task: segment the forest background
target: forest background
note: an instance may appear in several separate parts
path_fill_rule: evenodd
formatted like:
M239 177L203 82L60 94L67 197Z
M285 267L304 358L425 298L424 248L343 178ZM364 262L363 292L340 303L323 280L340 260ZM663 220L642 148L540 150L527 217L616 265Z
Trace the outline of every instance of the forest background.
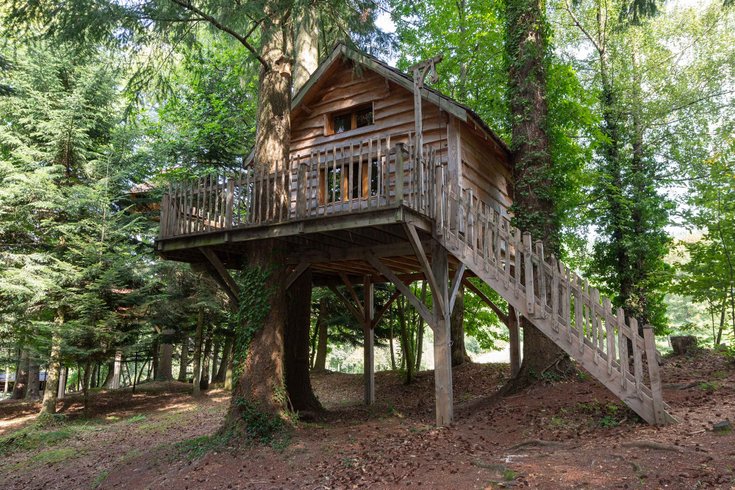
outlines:
M67 369L66 384L85 390L111 385L114 356L126 358L123 385L147 378L193 380L196 391L212 382L231 384L235 322L227 298L209 278L186 265L161 261L155 255L157 203L168 184L186 178L218 174L240 167L254 145L259 63L244 44L174 2L101 2L111 8L90 9L87 17L53 10L44 2L0 6L0 366L16 378L14 397L38 397L37 373L56 361ZM556 0L545 3L545 23L551 47L547 57L549 126L554 172L553 199L563 230L559 238L563 257L629 313L655 326L664 347L666 335L693 334L705 345L734 345L735 336L735 12L729 2ZM436 88L476 110L503 138L510 139L506 1L434 0L422 2L314 2L320 58L327 57L336 41L346 42L405 69L416 61L443 53ZM314 370L361 371L361 360L349 357L362 340L361 332L332 291L317 289L313 293L310 362ZM385 350L381 368L400 370L409 383L417 370L432 366L422 347L431 334L410 305L399 299L376 331L376 342ZM454 342L455 362L464 362L466 349L475 354L501 349L508 334L498 318L472 291L464 291L464 317L452 320L462 342ZM376 304L381 306L394 291L387 287L376 291ZM484 293L502 304L498 295L478 284ZM258 29L250 33L257 45Z

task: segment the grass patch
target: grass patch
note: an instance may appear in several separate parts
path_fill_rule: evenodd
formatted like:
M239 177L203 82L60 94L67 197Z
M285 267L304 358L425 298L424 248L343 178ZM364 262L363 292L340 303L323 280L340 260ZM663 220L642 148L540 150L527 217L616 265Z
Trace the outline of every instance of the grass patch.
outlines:
M716 391L721 387L719 383L715 382L703 382L698 385L699 389L703 391L712 392Z
M229 439L229 437L217 434L215 435L209 435L201 436L179 442L174 444L176 455L183 456L190 460L194 460L200 458L209 452L224 445Z
M34 463L43 464L52 464L62 462L75 457L81 454L77 449L69 448L59 448L57 449L52 449L41 452L31 457L31 461Z
M96 476L92 483L92 488L95 489L102 485L103 482L108 478L109 474L109 470L103 470Z
M98 430L99 421L89 420L76 421L72 423L65 422L65 418L61 417L43 419L0 437L0 456L4 456L21 451L28 451L53 446L74 437L83 432Z
M140 414L129 417L127 420L128 423L132 424L144 421L148 418L144 415Z
M509 469L505 469L502 476L505 481L513 481L518 476L517 472L513 470L508 468Z

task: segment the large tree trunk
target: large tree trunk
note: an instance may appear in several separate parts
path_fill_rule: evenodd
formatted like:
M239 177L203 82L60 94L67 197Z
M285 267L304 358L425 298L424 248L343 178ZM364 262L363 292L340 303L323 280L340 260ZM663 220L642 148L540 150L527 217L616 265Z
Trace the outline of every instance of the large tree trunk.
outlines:
M61 354L61 338L57 330L63 325L64 321L63 312L59 312L57 316L56 328L52 334L52 341L50 357L47 370L46 383L40 414L54 414L56 411L56 405L59 388L59 382L61 366L60 362Z
M231 335L227 335L222 349L222 353L217 372L213 379L213 382L218 383L224 383L226 377L227 369L230 359L232 355L233 343L233 339Z
M189 336L185 333L183 336L182 347L181 345L180 363L178 377L178 381L183 382L187 382L187 374L188 356Z
M542 239L546 250L554 254L559 251L560 226L555 203L555 191L552 160L548 135L548 108L546 98L546 59L548 52L546 33L548 29L541 0L507 0L506 5L507 38L506 45L509 62L509 93L511 114L512 150L514 185L514 208L516 224L519 228L530 233L536 239ZM505 392L515 392L530 384L557 359L564 356L564 352L524 318L521 323L524 330L524 353L521 369L505 388Z
M326 371L326 362L328 342L327 306L327 297L322 297L319 302L319 309L316 320L317 340L317 344L313 370L316 372L322 372Z
M458 366L471 361L469 356L466 351L465 344L464 317L464 294L463 287L460 287L456 297L454 309L451 313L450 319L451 333L451 356L452 366Z
M294 47L293 88L293 93L296 94L318 67L318 35L319 35L315 9L309 5L303 8L296 22L296 29Z
M174 329L167 329L162 332L162 336L159 350L160 354L158 369L155 373L154 379L157 381L173 381L172 366L172 360L174 347L172 343L174 333Z
M28 372L28 380L25 398L27 400L36 400L40 399L40 367L39 362L34 353L29 355Z
M288 317L284 334L285 356L285 382L292 409L296 411L322 411L323 408L313 392L310 379L309 360L309 337L311 313L312 276L310 268L294 281L288 292L288 302L289 306Z
M24 399L27 387L29 363L28 354L24 349L20 351L20 357L17 366L13 391L11 398L14 399Z
M241 425L245 414L255 411L266 416L280 416L287 410L284 381L284 328L287 318L287 307L285 285L287 274L285 248L275 240L262 240L250 247L247 266L250 275L263 280L263 284L251 285L260 289L243 291L243 295L259 296L253 300L260 304L265 297L265 311L250 311L246 320L252 324L239 326L241 331L247 328L250 337L245 358L236 360L242 367L234 387L228 423ZM259 93L254 164L257 170L270 172L287 161L289 154L291 126L290 121L291 93L292 37L289 15L278 2L267 2L264 7L260 53L262 60L259 81ZM280 187L275 194L274 209L287 209L287 191ZM241 354L245 340L241 332L236 351Z
M204 309L200 306L197 317L197 323L195 337L195 346L193 356L193 395L197 397L200 393L201 365L201 358L202 340L204 325Z

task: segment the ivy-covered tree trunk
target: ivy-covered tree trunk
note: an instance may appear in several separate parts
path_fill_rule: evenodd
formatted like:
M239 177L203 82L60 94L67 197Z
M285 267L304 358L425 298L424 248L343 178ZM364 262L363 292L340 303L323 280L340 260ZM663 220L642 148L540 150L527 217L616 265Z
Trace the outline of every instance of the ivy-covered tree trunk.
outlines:
M466 351L465 344L464 317L464 296L463 287L460 287L455 301L455 305L450 317L451 337L451 358L452 366L458 366L471 361L469 356Z
M513 207L515 223L520 229L531 233L535 240L543 240L545 249L552 253L558 253L560 240L560 224L556 213L555 190L550 143L548 135L548 107L546 97L547 27L542 0L508 0L506 4L507 50L509 69L509 92L511 115L511 143L514 184L514 202ZM566 357L563 351L541 332L527 318L523 318L521 324L524 331L524 353L521 369L505 388L507 393L519 390L530 384L546 369L558 359Z
M324 409L313 392L310 379L309 358L309 339L311 311L312 274L309 268L292 284L288 291L288 317L284 334L285 354L285 379L288 396L293 410L298 411L318 412Z
M286 251L283 244L273 239L257 241L247 250L247 262L244 276L251 279L242 292L240 311L246 316L242 320L235 350L239 370L233 393L228 423L247 427L248 414L256 413L272 417L279 417L288 409L284 383L284 329L288 315L285 286L287 274L286 263ZM261 30L259 91L254 166L259 171L272 172L286 161L289 155L291 126L290 122L292 55L292 28L289 15L279 2L266 2ZM288 201L286 189L278 188L272 197L273 210L285 209ZM254 305L254 309L248 308L249 303Z

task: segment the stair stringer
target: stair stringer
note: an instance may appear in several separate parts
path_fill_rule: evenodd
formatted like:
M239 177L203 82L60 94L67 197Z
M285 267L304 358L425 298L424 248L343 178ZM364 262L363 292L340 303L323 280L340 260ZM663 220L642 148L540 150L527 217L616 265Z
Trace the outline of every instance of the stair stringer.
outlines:
M554 329L551 319L547 313L539 315L529 314L525 292L520 285L515 284L499 270L484 260L478 262L474 258L476 254L464 242L447 240L439 237L442 243L452 255L500 295L521 314L572 358L579 362L584 368L618 398L650 424L656 425L653 399L648 389L643 385L636 389L635 378L626 376L625 382L621 372L615 369L608 370L606 354L597 352L597 348L585 341L581 351L576 330L557 322L558 331ZM668 413L669 407L664 404L663 413L664 423L671 423L677 421ZM541 305L537 303L534 311L542 311Z

